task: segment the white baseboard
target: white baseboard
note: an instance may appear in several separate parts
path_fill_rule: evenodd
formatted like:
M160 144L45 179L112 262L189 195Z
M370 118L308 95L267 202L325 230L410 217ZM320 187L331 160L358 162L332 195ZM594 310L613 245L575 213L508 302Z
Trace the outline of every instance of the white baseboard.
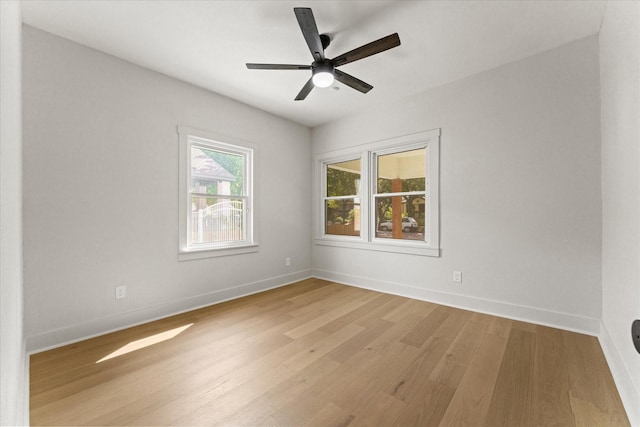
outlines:
M628 371L605 325L601 321L601 328L599 336L599 341L624 406L631 425L636 427L640 427L640 407L638 403L640 402L640 391L637 390L631 380L631 375Z
M598 336L600 331L600 319L593 318L558 312L550 311L537 308L484 299L439 291L415 287L403 284L389 282L347 274L314 269L311 276L344 284L391 294L427 301L444 305L537 324L577 332L594 336Z
M270 278L179 300L168 303L110 315L61 328L47 331L27 338L27 352L31 354L62 346L97 336L193 310L290 284L311 277L310 269Z

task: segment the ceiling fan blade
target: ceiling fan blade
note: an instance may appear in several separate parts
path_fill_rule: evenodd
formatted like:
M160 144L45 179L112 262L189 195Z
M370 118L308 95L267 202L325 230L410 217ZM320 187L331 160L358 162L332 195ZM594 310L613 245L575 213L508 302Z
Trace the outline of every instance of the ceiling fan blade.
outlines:
M304 65L282 64L267 64L251 63L247 63L246 65L248 69L252 69L275 70L310 70L312 67L309 65Z
M366 93L374 87L350 75L339 70L335 69L334 72L335 79L346 85L351 87L363 93Z
M312 10L309 8L299 8L300 7L293 9L307 44L315 61L324 60L324 49L318 31L315 19L314 18Z
M313 89L314 85L311 77L306 83L298 94L295 99L295 101L304 100L311 91Z
M395 33L364 45L341 55L331 60L332 64L336 67L373 55L398 46L401 44L398 34Z

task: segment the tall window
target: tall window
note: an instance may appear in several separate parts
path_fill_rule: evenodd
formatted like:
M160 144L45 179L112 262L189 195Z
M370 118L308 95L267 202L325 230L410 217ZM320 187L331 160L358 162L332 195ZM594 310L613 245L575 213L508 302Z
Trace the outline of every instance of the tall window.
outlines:
M230 250L254 245L252 209L253 201L253 147L228 142L228 138L205 136L202 132L180 127L181 153L181 235L180 249L181 253L223 250Z
M387 239L425 240L425 217L427 173L426 147L399 151L396 149L373 153L375 164L375 187L372 198L372 205L374 209L375 237Z
M325 164L325 195L324 199L325 221L325 234L340 235L359 236L361 227L360 193L361 159L350 160Z
M428 131L361 145L353 149L347 149L316 156L321 205L320 220L315 244L431 256L439 256L439 145L440 129Z

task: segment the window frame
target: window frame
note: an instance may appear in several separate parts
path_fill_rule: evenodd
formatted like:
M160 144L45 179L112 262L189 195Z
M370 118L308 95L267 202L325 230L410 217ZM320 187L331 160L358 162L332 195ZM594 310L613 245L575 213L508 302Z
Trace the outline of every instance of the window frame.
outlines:
M179 142L179 248L178 257L180 261L232 255L254 252L258 250L257 236L256 205L255 197L257 178L256 161L257 149L254 144L231 137L184 126L178 126ZM193 147L222 152L242 156L244 160L243 175L243 192L242 196L223 195L222 198L243 199L243 224L245 236L244 240L228 242L193 244L188 236L192 236L191 208L192 200L191 151ZM220 195L211 195L211 197L220 197Z
M314 241L315 245L344 247L358 249L438 257L441 255L440 241L439 202L439 159L440 129L435 129L355 146L351 148L322 153L315 156L316 195L314 199L317 204L315 211L317 215L316 233ZM422 147L426 149L425 216L425 240L392 239L376 237L374 201L377 193L376 157L382 155L406 151ZM348 236L325 234L326 214L324 207L326 193L326 165L356 159L361 159L361 183L360 187L361 213L361 236Z

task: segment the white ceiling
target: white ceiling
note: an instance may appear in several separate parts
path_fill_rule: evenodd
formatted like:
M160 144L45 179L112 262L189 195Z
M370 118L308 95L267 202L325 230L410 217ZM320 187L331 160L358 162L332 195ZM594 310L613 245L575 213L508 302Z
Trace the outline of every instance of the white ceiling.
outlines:
M308 126L326 123L376 104L388 102L544 51L599 32L607 1L328 1L324 0L288 1L45 1L23 1L23 18L25 23L210 90ZM281 71L247 70L245 62L270 63L311 64L312 59L293 12L293 7L312 7L320 33L329 33L333 39L325 54L330 58L397 31L402 43L399 47L344 66L342 70L374 86L368 94L362 94L337 82L329 89L314 89L305 101L293 101L296 95L310 76L310 71Z

